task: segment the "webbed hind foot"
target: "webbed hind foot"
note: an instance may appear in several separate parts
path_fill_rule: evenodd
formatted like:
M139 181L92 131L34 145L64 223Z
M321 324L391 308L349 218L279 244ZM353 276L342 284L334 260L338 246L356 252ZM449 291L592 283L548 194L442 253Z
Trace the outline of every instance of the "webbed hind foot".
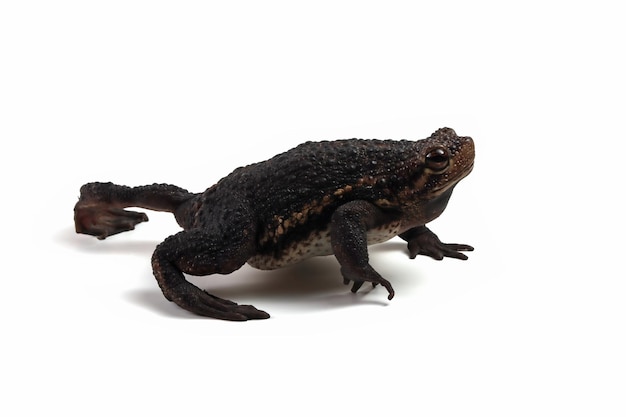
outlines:
M83 205L79 202L76 206L74 219L76 232L95 236L99 239L102 240L109 236L123 232L133 230L137 224L148 221L148 216L144 213L131 211L104 205L93 205L87 206Z
M133 229L139 223L149 221L145 213L123 210L130 205L127 197L133 192L131 188L110 183L100 183L96 182L83 185L80 190L80 197L74 208L75 232L95 236L101 240L109 236Z
M219 319L233 321L243 321L259 319L266 319L271 316L266 312L258 309L251 305L241 305L229 300L222 299L203 290L188 282L184 282L174 288L165 290L164 294L168 300L173 302L184 309L198 315Z

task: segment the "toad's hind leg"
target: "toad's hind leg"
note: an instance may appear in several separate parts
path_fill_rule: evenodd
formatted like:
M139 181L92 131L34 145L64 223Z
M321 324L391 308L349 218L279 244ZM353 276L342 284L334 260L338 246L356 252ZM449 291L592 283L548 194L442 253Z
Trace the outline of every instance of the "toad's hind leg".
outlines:
M254 249L254 234L248 229L241 229L238 236L228 236L228 242L224 242L223 234L197 229L178 233L168 238L156 248L152 258L153 272L165 297L182 308L199 315L225 320L242 321L253 319L267 319L270 315L249 305L239 305L231 301L222 299L202 290L189 282L184 277L183 272L191 275L228 274L240 268L251 255Z
M175 212L182 204L190 200L195 195L177 186L165 184L158 184L136 187L130 187L108 183L87 183L81 187L79 200L74 209L75 232L95 236L99 239L104 239L109 236L134 229L137 224L148 220L147 214L126 210L125 207L140 207L158 211Z

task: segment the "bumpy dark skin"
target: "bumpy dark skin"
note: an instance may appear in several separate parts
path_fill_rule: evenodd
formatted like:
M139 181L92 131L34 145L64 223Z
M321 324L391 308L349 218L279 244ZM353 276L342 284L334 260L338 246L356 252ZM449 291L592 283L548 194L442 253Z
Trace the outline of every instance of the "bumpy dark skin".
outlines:
M199 315L228 320L264 319L270 317L266 312L216 297L188 282L183 275L230 274L247 262L256 268L272 270L312 256L334 254L339 262L345 283L353 282L352 291L356 292L365 281L386 287L389 300L395 295L391 284L377 273L369 263L367 245L384 241L398 235L407 242L411 259L421 254L437 259L447 258L468 259L462 252L474 250L470 245L442 243L425 225L440 215L446 207L454 186L473 170L474 146L471 137L458 137L452 129L442 128L426 139L415 141L348 140L308 142L266 161L237 169L203 193L195 194L176 186L160 184L132 188L108 183L90 183L83 186L75 211L76 231L103 239L114 234L134 229L135 225L148 220L146 214L123 210L127 207L140 207L160 211L172 212L183 231L169 237L155 249L152 260L154 274L165 297L185 309Z

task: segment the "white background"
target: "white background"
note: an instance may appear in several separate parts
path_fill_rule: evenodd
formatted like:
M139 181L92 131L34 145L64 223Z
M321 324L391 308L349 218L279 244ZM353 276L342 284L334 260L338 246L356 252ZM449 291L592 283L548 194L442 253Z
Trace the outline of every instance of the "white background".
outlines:
M6 1L0 7L0 136L2 140L2 341L0 347L2 415L325 415L518 416L539 415L622 416L626 414L625 304L623 179L625 83L623 10L616 2L396 2L340 1L178 2L130 1ZM81 184L91 181L111 181L132 186L164 181L200 192L238 166L266 159L305 140L358 137L421 139L443 125L476 139L476 170L458 186L445 213L431 227L444 241L474 244L469 261L408 259L403 243L397 240L372 248L371 263L393 283L397 296L389 303L383 288L352 295L343 284L334 258L320 258L283 271L263 272L246 267L229 276L194 279L197 284L227 298L254 305L272 314L271 320L233 323L195 317L163 299L151 273L150 256L157 243L179 229L170 214L149 213L150 223L103 241L73 233L72 210Z

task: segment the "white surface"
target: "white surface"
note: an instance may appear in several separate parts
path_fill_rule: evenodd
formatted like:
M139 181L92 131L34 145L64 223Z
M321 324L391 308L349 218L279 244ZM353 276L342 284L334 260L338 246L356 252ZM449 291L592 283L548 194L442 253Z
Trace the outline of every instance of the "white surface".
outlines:
M219 6L196 2L24 2L4 2L0 8L0 98L4 229L1 367L2 415L264 415L361 415L484 416L625 415L626 407L625 275L619 239L624 237L623 203L624 107L623 15L615 2L527 2L513 7L501 2L430 2L428 6L399 2L317 2L306 7L294 2L233 2ZM217 294L268 310L271 320L233 323L197 318L165 301L152 277L149 260L154 246L178 229L171 215L150 213L148 224L102 242L73 234L72 211L81 183L97 180L133 185L167 181L200 192L237 166L265 159L304 140L354 137L421 138L446 125L477 141L476 170L458 186L446 212L431 227L444 240L475 245L469 261L409 259L398 240L372 250L372 264L393 283L397 296L389 303L382 288L353 295L343 286L334 258L323 258L281 272L262 272L246 267L232 275L194 280Z

